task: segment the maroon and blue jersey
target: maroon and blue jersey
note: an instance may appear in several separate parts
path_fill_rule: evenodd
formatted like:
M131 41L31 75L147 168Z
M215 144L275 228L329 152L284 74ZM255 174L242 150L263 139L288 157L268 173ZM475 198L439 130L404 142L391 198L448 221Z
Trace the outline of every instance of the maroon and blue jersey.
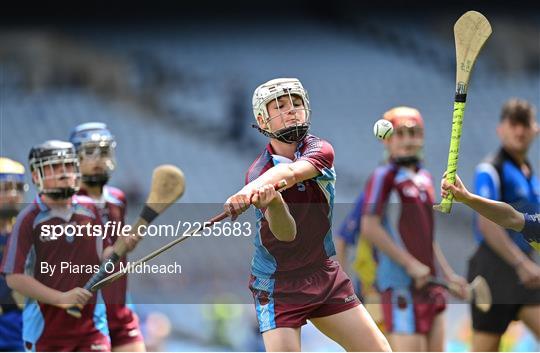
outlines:
M297 234L295 240L291 242L279 241L271 232L263 211L256 209L257 231L254 238L255 252L252 261L251 271L254 276L261 278L270 278L285 274L290 275L299 274L322 266L329 257L336 254L332 239L331 224L332 212L334 200L336 175L333 167L334 153L332 146L326 141L312 135L307 135L297 146L294 161L276 154L269 143L261 155L253 162L246 175L246 184L256 179L278 163L289 163L302 160L308 161L321 172L319 176L299 183L282 192L283 197L297 226Z
M130 342L143 340L140 332L138 318L134 311L134 306L131 302L127 289L127 275L123 277L107 286L102 289L103 298L106 304L107 320L111 339L112 347L120 346ZM107 222L116 222L117 227L125 225L127 202L124 192L117 188L110 186L104 185L101 200L94 200L99 211L103 225ZM108 234L108 244L113 246L118 238L115 234ZM88 195L85 189L80 189L79 194L84 195ZM125 265L127 264L127 259L125 255L120 261Z
M380 217L382 225L393 240L396 245L405 249L418 260L430 268L433 276L435 274L433 247L434 235L434 217L432 207L434 200L434 190L431 174L420 166L414 170L398 166L394 162L376 168L366 184L363 209L363 215L376 215ZM383 252L378 252L377 283L379 290L384 291L390 288L406 288L412 284L412 280L403 267L393 260Z
M80 228L82 236L73 236L63 235L55 239L46 235L45 229L53 225L79 225L102 226L100 216L92 200L83 196L73 196L71 206L62 210L50 208L38 197L19 214L7 245L0 271L5 274L26 274L32 276L45 286L64 292L77 287L83 287L94 272L85 270L86 266L99 266L103 245L103 239L88 233L86 227ZM78 319L71 316L63 309L28 298L23 309L23 338L28 349L34 349L40 345L60 345L71 342L93 342L108 335L105 307L99 291L97 295L93 296L81 311L82 317ZM42 270L43 263L57 267L53 274ZM61 263L68 263L72 267L61 272Z
M104 225L108 222L116 222L117 228L121 225L125 225L126 208L127 204L125 195L120 189L106 185L103 188L102 199L98 200L94 199L95 205L98 210L101 219ZM102 289L103 296L106 303L119 304L123 305L126 303L127 281L127 276L123 276L123 277ZM107 236L107 240L106 245L114 245L117 239L117 235L110 232ZM85 196L89 196L85 189L81 189L78 194ZM125 256L121 260L126 266L126 258ZM110 317L108 309L108 320Z

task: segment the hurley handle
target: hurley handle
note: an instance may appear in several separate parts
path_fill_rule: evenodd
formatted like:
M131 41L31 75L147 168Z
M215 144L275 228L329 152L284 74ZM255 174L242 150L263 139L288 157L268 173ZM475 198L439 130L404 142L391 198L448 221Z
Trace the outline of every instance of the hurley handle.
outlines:
M460 143L461 134L462 132L463 118L466 102L466 94L456 94L456 98L454 104L451 139L450 144L446 174L446 180L450 183L455 184L458 163ZM443 213L450 213L454 196L450 192L446 197L442 199L441 203L434 206L434 209Z
M114 251L110 258L102 263L98 272L96 272L84 286L83 288L89 291L92 291L92 287L97 283L107 276L108 276L108 273L104 267L110 263L115 264L119 262L120 258ZM76 306L72 306L66 310L68 314L76 318L80 318L82 314L80 308Z

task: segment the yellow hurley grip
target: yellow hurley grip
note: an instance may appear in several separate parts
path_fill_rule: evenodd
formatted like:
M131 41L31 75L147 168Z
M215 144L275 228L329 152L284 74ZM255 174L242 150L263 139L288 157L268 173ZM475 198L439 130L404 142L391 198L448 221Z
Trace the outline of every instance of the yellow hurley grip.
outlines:
M456 175L459 155L460 138L462 132L463 116L465 108L465 102L454 102L452 129L448 161L446 172L446 179L449 183L454 184ZM435 210L445 213L450 213L452 206L453 196L450 192L447 197L442 199L444 200L438 205L433 206Z

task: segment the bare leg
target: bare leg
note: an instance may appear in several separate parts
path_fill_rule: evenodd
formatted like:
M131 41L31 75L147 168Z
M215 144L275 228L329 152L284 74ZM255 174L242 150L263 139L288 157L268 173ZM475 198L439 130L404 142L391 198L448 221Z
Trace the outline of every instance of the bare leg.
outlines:
M435 318L431 330L427 336L427 351L432 352L440 352L444 351L445 347L444 348L445 342L445 317L444 313L439 313Z
M409 352L413 351L424 352L427 350L427 336L420 334L390 334L389 339L393 350L400 352Z
M266 351L269 352L281 351L284 352L299 352L301 349L301 343L300 338L301 328L288 328L278 328L267 331L262 334L265 347Z
M118 346L112 347L112 351L115 352L146 352L146 348L144 342L133 342L135 343L130 343Z
M362 304L343 312L319 318L312 318L310 321L324 334L339 344L347 351L391 351L390 345L384 336L366 310Z
M537 340L540 340L540 305L527 305L523 306L518 314L519 319L533 332Z
M472 344L472 351L477 352L485 351L494 352L499 350L499 346L501 338L501 335L493 333L484 332L478 331L473 331Z

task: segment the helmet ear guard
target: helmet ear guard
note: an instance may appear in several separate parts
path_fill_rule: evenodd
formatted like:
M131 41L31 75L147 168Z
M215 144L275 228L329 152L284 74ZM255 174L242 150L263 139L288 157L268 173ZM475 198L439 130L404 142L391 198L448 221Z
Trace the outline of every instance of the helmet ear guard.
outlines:
M306 136L310 125L310 106L308 94L298 79L294 78L279 78L267 82L257 87L254 93L252 101L254 115L258 125L251 125L265 136L276 139L282 142L289 143L298 142ZM272 130L270 124L270 120L280 117L283 113L277 116L271 117L268 111L267 105L272 101L276 101L283 96L288 96L292 107L293 105L293 96L297 96L301 98L303 103L303 108L292 108L295 109L303 109L305 112L305 121L291 126L286 126L284 121L282 128ZM264 121L266 128L261 128L260 124L259 117Z

